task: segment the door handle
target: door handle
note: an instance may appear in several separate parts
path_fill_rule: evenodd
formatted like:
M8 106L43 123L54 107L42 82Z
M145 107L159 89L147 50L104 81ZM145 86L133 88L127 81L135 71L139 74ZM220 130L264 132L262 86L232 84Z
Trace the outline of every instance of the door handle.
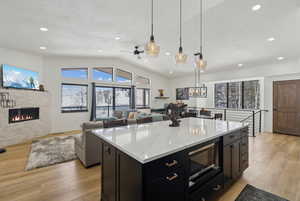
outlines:
M274 108L273 111L277 111L277 108Z

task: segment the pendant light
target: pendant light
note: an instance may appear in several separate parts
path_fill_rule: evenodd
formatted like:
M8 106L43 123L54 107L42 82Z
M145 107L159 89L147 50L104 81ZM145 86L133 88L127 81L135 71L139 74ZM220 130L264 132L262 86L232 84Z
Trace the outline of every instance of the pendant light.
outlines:
M182 0L180 0L180 33L179 44L180 42L179 52L175 55L175 59L177 64L182 64L186 63L187 59L187 55L183 53L182 42Z
M202 71L204 71L205 70L207 65L207 61L204 60L203 55L203 0L200 0L200 52L199 52L193 55L197 56L195 58L195 63L196 67L200 69Z
M154 30L153 21L153 0L151 0L151 33L150 40L145 46L145 50L148 55L151 56L155 57L159 55L160 50L160 46L159 46L155 43L154 36L154 32L153 28Z

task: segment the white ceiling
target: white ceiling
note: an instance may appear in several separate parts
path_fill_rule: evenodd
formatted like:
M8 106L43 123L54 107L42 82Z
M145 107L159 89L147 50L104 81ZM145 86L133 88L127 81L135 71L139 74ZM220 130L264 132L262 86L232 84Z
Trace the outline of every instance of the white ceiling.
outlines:
M183 49L190 57L187 65L175 66L174 57L178 49L178 22L179 0L155 0L155 39L161 47L161 55L157 58L144 57L141 61L129 54L120 52L120 50L132 50L135 44L144 44L149 39L150 29L150 0L21 0L1 0L0 5L0 46L22 50L45 55L57 55L105 57L117 56L137 63L144 67L168 76L170 71L174 72L172 76L193 72L193 53L199 48L199 0L183 0ZM298 0L204 0L205 8L205 57L208 62L207 73L225 70L238 69L237 64L244 63L243 68L277 62L276 58L282 56L289 60L299 57L300 49L300 4ZM256 4L261 4L262 8L254 13L251 8ZM39 27L47 27L49 32L40 32ZM266 40L273 36L276 40L270 43ZM48 50L40 50L39 46L46 46ZM166 51L171 52L171 56L164 55ZM122 37L119 41L114 40L116 36ZM99 53L100 48L103 52Z

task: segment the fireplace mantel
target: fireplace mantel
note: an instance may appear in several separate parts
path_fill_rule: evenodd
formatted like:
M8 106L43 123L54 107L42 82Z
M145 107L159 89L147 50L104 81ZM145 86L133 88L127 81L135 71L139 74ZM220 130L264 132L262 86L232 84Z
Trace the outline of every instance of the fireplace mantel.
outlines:
M51 105L50 102L51 98L49 92L36 93L36 91L24 90L13 90L0 88L0 92L9 92L11 97L16 100L17 106L14 108L0 108L0 147L5 147L7 146L25 142L34 138L46 135L50 133L51 125L51 121L50 114L51 110L49 106ZM9 109L18 109L20 108L39 108L39 117L33 121L18 121L18 123L9 123Z

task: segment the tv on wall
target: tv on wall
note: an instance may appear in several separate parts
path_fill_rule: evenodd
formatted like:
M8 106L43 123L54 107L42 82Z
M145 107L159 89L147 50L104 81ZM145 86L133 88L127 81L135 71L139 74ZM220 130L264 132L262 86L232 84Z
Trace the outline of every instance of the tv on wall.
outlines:
M6 64L2 64L2 86L5 88L9 88L26 89L37 90L39 87L39 74L36 72L29 70L12 66Z

